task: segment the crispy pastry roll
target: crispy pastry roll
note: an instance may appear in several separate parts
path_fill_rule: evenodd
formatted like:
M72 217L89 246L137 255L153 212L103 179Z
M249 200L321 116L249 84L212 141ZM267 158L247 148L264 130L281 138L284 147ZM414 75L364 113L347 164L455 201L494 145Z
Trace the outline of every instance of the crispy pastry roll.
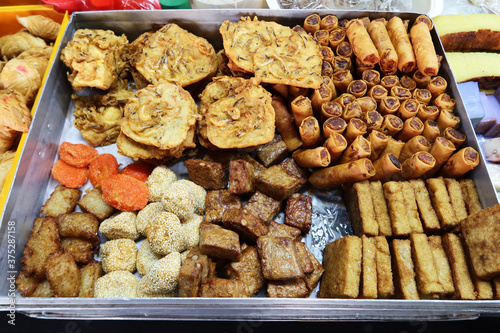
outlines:
M380 181L384 182L390 180L391 176L401 171L401 165L398 159L394 155L390 154L386 154L381 156L372 163L375 169L375 175L369 181Z
M328 46L329 44L329 31L321 29L316 31L315 31L313 35L315 39L319 42L320 45L324 46Z
M348 163L338 164L327 168L317 169L313 171L309 178L309 181L314 187L323 189L336 187L343 184L356 182L368 179L376 173L372 163L369 159L363 158Z
M434 99L433 104L439 108L440 110L445 109L450 109L450 110L454 109L456 102L456 100L452 98L449 94L445 93L443 93L439 95Z
M417 68L424 74L428 76L434 76L438 75L439 65L437 56L429 29L426 23L422 22L413 25L410 31L410 37L414 52L417 63Z
M434 143L436 139L440 134L440 131L438 126L436 122L432 120L429 119L424 122L424 129L422 133L422 134L430 143Z
M344 133L344 136L349 144L355 140L358 136L363 136L367 131L367 127L366 123L362 120L358 118L351 118L348 123L348 124Z
M364 113L372 111L376 111L378 107L378 105L377 101L373 98L369 96L364 96L360 98L357 98L357 101L361 107L361 108L363 112Z
M347 93L343 93L335 99L334 100L334 101L339 103L343 108L354 101L355 99L356 101L356 97L351 94Z
M361 75L361 79L365 81L369 89L375 85L379 84L381 79L381 76L379 71L372 69L368 69L364 71L363 71Z
M372 130L368 136L367 135L367 139L370 143L371 147L371 151L370 160L376 160L381 152L385 147L386 146L389 139L386 135L381 132L377 130Z
M376 65L372 64L366 64L362 63L360 59L356 57L355 59L356 73L357 76L361 76L363 72L367 70L374 69Z
M347 24L346 31L347 37L353 47L354 53L359 60L364 64L374 65L379 63L380 58L377 49L373 43L364 25L361 20L357 19L353 19Z
M363 115L363 120L366 124L367 128L367 132L370 132L374 130L379 130L382 126L384 118L383 117L378 111L365 111Z
M405 74L410 73L416 68L416 61L413 49L407 31L407 29L400 17L395 16L389 20L386 26L386 28L392 43L393 44L398 56L398 68L401 72Z
M436 121L441 131L444 131L447 127L456 128L459 126L460 122L460 118L454 114L452 110L442 109L444 110L441 110L438 117Z
M349 19L340 19L338 23L338 26L345 29L348 23L349 23Z
M327 15L323 17L320 22L320 29L325 29L323 30L331 31L338 27L338 18L334 15Z
M412 93L412 98L417 100L418 101L423 104L427 104L431 102L432 96L431 92L428 89L424 88L415 88Z
M403 120L416 116L419 110L420 104L417 100L411 98L402 101L399 109L398 110L397 115Z
M402 162L407 159L411 157L414 153L421 151L429 152L431 148L431 145L428 140L424 137L420 135L417 135L406 142L403 147L400 153L399 157L399 161Z
M332 65L334 73L339 71L346 70L350 70L352 67L352 63L351 58L344 57L340 56L335 56L332 61Z
M329 87L332 91L333 92L335 92L335 96L337 96L337 90L334 83L331 78L330 76L322 76L323 81L323 85L324 84Z
M452 127L448 127L443 130L442 135L444 137L451 141L455 146L457 149L464 143L466 139L466 135Z
M299 166L306 168L327 167L330 163L330 156L329 152L327 148L322 146L317 147L309 149L299 149L293 152L292 156Z
M432 105L427 105L421 104L418 111L417 116L418 117L423 121L432 120L434 121L438 119L440 112L438 108L436 106Z
M405 142L416 136L421 134L423 132L424 126L423 122L417 117L413 117L406 119L404 122L403 127L400 132L397 133L396 138L400 140Z
M294 125L294 121L287 109L282 98L280 97L272 97L272 105L275 111L275 121L276 127L283 139L286 144L288 151L293 151L298 148L302 146L302 141L298 132Z
M319 89L314 89L312 93L310 98L312 106L313 109L315 113L319 114L321 109L321 105L325 102L331 101L332 99L336 97L336 92L332 91L328 86L323 83L320 87Z
M409 90L413 93L413 92L417 87L416 83L414 79L407 75L403 75L400 79L400 82L401 86Z
M350 43L345 40L340 43L339 43L335 49L335 53L339 56L350 58L353 56L353 49Z
M411 98L412 94L407 88L404 88L400 86L395 86L391 88L389 94L401 100L405 100Z
M436 159L435 166L427 174L428 177L431 177L437 173L437 172L456 150L455 145L449 140L443 137L437 137L429 152Z
M286 99L288 98L289 92L289 86L284 84L273 84L272 87L279 95Z
M323 62L324 61L331 63L335 55L332 49L328 46L322 46L324 45L320 46L320 51Z
M354 101L348 104L344 107L343 115L341 116L345 119L344 120L348 121L353 118L361 118L363 113L363 111L361 108L361 106L357 100L354 100Z
M329 118L334 117L341 117L342 115L343 109L339 102L330 101L326 102L321 105L321 121L324 122Z
M414 154L409 158L404 161L401 165L401 172L400 174L402 178L407 179L414 179L418 178L423 175L434 167L435 163L435 159L430 153L421 151L423 152L418 152Z
M370 88L367 94L370 97L374 98L377 102L381 102L382 99L388 96L388 91L386 88L379 84L377 84Z
M321 140L321 133L318 121L313 115L304 119L299 127L299 131L303 144L303 148L312 148L318 146Z
M392 43L385 25L383 22L378 21L374 20L369 23L367 27L367 30L372 40L378 51L380 59L379 63L380 67L383 72L393 73L397 72L398 60L398 55Z
M319 15L315 13L308 16L304 21L303 27L308 33L313 34L317 31L320 30L320 25L321 19Z
M430 76L426 75L419 70L417 70L413 73L412 77L415 81L417 85L417 88L426 88L428 83L430 82L431 78Z
M329 40L329 44L332 49L335 49L341 42L345 40L346 36L346 32L344 28L337 27L330 31Z
M331 77L332 82L334 83L336 87L339 92L345 93L350 82L353 81L353 77L351 71L346 69L347 70L340 70L333 73Z
M354 80L349 83L349 84L347 88L347 93L351 94L357 98L363 97L366 93L368 88L366 82L363 80Z
M295 86L289 86L289 98L292 100L299 96L308 96L309 94L308 95L309 90L306 88L299 87Z
M333 75L334 71L333 67L330 61L323 60L322 64L321 75L330 77L329 76Z
M404 123L403 122L400 118L395 115L391 114L388 114L384 115L384 121L380 130L386 135L395 136L398 132L402 130L403 128Z
M290 105L291 105L291 109L295 122L296 127L298 128L302 122L303 119L313 115L313 110L312 106L311 101L308 97L303 96L299 96L293 100Z
M446 91L447 86L447 82L443 77L439 76L436 76L431 78L426 87L431 93L433 97L434 98L435 98Z
M432 21L427 15L423 14L421 15L419 15L415 20L414 24L422 22L426 24L429 30L432 30L434 26Z
M386 75L381 78L380 84L389 91L390 91L392 87L398 86L400 85L399 78L397 75Z
M395 140L394 138L390 137L389 137L386 145L380 154L380 156L387 154L392 154L397 158L399 158L402 149L405 143L399 140Z
M466 173L474 168L478 165L480 161L480 157L478 152L474 148L470 147L466 147L455 153L448 159L441 169L440 174L442 177L449 178L458 178L462 176Z
M324 147L326 147L330 155L331 162L333 163L337 161L340 157L345 149L347 148L347 142L344 137L340 134L335 132L332 132L328 137L324 144Z
M345 163L364 158L368 158L371 154L371 148L370 142L361 135L357 136L343 153L339 161L339 164Z
M336 133L343 134L347 127L347 123L343 118L337 117L331 117L324 121L322 128L324 137L329 137L332 132Z

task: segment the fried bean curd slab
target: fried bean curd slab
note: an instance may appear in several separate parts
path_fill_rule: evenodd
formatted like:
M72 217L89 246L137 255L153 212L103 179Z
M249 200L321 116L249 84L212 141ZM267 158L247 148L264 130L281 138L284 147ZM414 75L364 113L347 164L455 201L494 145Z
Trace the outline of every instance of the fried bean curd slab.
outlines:
M126 35L116 36L113 31L97 29L80 29L75 32L72 39L61 52L61 59L64 63L71 71L68 75L68 79L72 85L73 89L78 91L87 87L91 87L105 90L109 89L118 78L127 62L123 59L128 42Z
M229 59L228 67L242 71L252 73L263 82L289 85L306 88L318 89L322 83L321 72L322 59L319 45L313 37L304 31L297 31L274 22L259 21L258 18L242 17L239 22L232 23L226 20L219 29L223 39L224 49Z
M216 72L218 63L216 53L213 47L206 39L197 36L183 29L175 24L171 23L165 25L155 32L147 32L143 34L131 43L132 55L132 64L150 83L157 84L162 81L166 80L175 82L184 87L208 77L213 76Z
M236 90L236 94L229 96L210 105L206 114L207 128L207 137L211 144L221 149L240 148L245 148L267 143L274 138L275 122L275 114L274 109L271 104L271 94L253 80L250 80Z
M162 82L156 85L151 85L136 92L135 97L130 98L124 109L124 117L121 124L121 129L124 134L132 140L145 145L155 146L161 149L172 149L181 146L188 136L190 130L194 128L197 118L197 106L191 95L178 84L170 82Z

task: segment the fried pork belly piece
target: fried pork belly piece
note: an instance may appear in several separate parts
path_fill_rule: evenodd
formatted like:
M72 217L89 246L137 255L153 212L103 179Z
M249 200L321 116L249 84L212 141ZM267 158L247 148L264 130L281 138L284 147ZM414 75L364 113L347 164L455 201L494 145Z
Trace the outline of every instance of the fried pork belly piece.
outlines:
M278 200L283 200L299 190L307 181L307 175L305 169L303 169L291 158L287 158L281 163L270 167L259 173L256 184L256 189L265 194Z
M186 241L185 232L178 217L174 214L170 212L162 212L157 214L151 222L147 232L147 238L153 251L157 254L162 255L166 255L172 252L181 252L186 249Z
M179 273L181 266L181 255L177 252L172 252L155 263L145 276L139 281L137 288L138 297L163 297L171 295L177 290L179 279Z
M56 297L77 297L79 293L80 279L80 271L72 256L69 252L60 251L50 254L45 263L46 271L46 275L52 289Z
M219 29L223 39L224 49L229 60L228 67L232 70L254 73L256 77L267 83L280 83L300 87L318 89L322 82L321 73L322 58L319 45L312 36L302 31L295 31L288 27L273 22L259 21L256 16L253 20L249 17L242 17L239 22L232 23L228 21L224 22Z
M206 39L197 36L193 34L173 23L170 23L153 32L147 32L143 34L131 43L131 50L132 54L131 59L132 65L151 83L155 85L166 80L177 83L184 87L214 75L217 69L217 59L215 51L213 47Z
M82 192L80 190L68 188L62 185L58 185L51 194L49 198L45 203L40 213L42 215L56 217L61 214L69 213L73 211L80 197Z
M70 70L68 74L68 78L73 88L78 91L87 87L91 87L106 90L113 86L121 74L126 65L126 59L124 59L125 51L128 46L128 41L126 35L116 36L114 32L109 30L93 29L79 29L74 34L72 40L68 42L61 52L61 59Z
M99 298L130 298L137 297L136 289L139 281L133 274L128 271L122 271L113 271L97 279L95 283L94 290L94 297Z
M101 246L100 255L103 270L107 273L114 271L125 271L134 272L136 268L137 248L134 241L130 239L117 239L115 240L109 240Z
M251 79L235 90L235 94L230 95L211 104L208 108L206 115L207 137L211 144L221 149L240 148L245 148L255 146L269 142L274 138L275 122L275 114L274 109L271 104L271 94L258 84L255 80Z
M280 162L287 156L288 150L285 142L279 134L275 134L275 136L273 140L265 144L258 147L257 150L257 156L264 166L267 167Z
M99 227L99 231L109 239L113 239L126 238L130 239L135 240L139 237L139 233L137 229L137 217L136 213L132 212L121 212L105 220L101 223Z
M136 265L137 270L141 276L145 276L149 271L160 259L164 257L163 255L158 255L152 250L148 240L146 239L142 242L138 251Z
M100 221L102 221L110 216L115 212L115 208L108 204L102 197L102 192L100 188L93 188L90 192L86 193L77 203L77 204L83 212L89 213L93 215Z
M101 262L97 261L93 261L80 268L80 288L78 297L94 297L94 287L95 283L99 278L103 276L104 273L102 269Z
M177 175L171 170L165 166L161 165L154 168L152 172L147 179L146 184L148 186L149 196L149 202L160 202L167 190L170 185L177 180Z

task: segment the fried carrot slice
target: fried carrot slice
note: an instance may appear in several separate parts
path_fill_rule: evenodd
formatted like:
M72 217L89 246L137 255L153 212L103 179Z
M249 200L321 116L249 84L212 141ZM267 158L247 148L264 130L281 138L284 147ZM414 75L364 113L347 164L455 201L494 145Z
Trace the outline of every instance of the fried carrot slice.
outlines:
M124 211L132 211L139 210L145 207L149 199L149 194L147 186L144 182L128 175L118 174L106 179L102 183L102 191L103 199L109 204L115 208Z
M68 164L62 160L57 160L52 169L52 176L61 184L69 188L78 188L82 186L87 182L88 178L88 168L79 168Z
M101 184L103 180L110 178L110 177L118 174L118 164L116 159L113 155L109 154L101 154L96 157L89 165L89 177L92 185L96 186Z
M139 161L130 164L120 171L121 174L128 175L142 181L146 181L151 173L155 167L156 166L143 162Z
M81 168L86 167L90 164L92 160L96 158L98 154L97 150L90 146L85 144L75 144L68 142L63 142L59 148L59 153L61 160L70 165Z

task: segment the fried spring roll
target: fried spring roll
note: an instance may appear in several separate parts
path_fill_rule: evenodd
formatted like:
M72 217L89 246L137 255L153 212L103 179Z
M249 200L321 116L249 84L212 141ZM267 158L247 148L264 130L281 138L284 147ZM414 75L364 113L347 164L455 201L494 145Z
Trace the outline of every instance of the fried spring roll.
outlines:
M308 33L313 34L317 31L320 30L320 25L321 19L319 15L315 13L308 16L304 21L303 27Z
M390 180L391 177L401 171L401 164L395 156L391 154L385 154L380 157L373 162L373 164L375 171L375 175L369 181L380 181L384 182Z
M357 19L353 19L347 24L346 31L347 37L353 48L354 53L359 60L364 64L373 65L379 63L380 58L377 49L373 43L364 25L361 20Z
M320 46L320 51L322 59L322 60L327 62L331 64L332 61L335 55L332 49L328 46Z
M359 76L361 76L363 72L367 70L374 69L376 65L372 64L365 64L361 62L359 58L356 57L355 60L356 70L356 74Z
M321 106L321 121L324 123L328 118L335 117L341 117L342 115L343 109L339 102L330 101L329 102L323 103Z
M395 73L397 71L398 61L398 56L396 51L392 43L384 23L379 21L374 20L369 23L367 27L367 30L374 44L378 51L380 60L379 63L380 67L383 72Z
M395 97L401 100L405 100L411 98L412 94L407 88L404 88L400 86L395 86L390 89L390 95Z
M412 94L412 98L416 99L418 101L423 104L427 104L431 101L432 97L432 95L430 91L428 89L424 88L417 88L413 90Z
M420 104L417 100L411 98L402 101L399 109L398 110L397 115L403 120L414 117L416 116L419 110Z
M349 23L349 19L340 19L338 23L338 26L345 29L348 23Z
M431 93L433 97L434 98L435 98L446 91L447 86L447 82L444 78L440 76L436 76L436 77L431 78L426 87Z
M343 93L335 99L333 100L336 102L337 102L344 108L349 104L356 100L355 96L354 96L351 94L347 93Z
M359 103L356 99L354 101L348 104L344 107L344 109L342 117L348 122L350 119L355 118L361 118L363 113L363 112Z
M452 110L442 109L444 110L441 110L438 117L436 121L441 131L444 131L447 127L456 128L459 126L460 122L460 118L454 114Z
M335 97L336 92L333 92L327 85L323 84L321 84L320 88L316 89L314 89L312 93L310 98L312 106L314 113L319 115L321 111L321 106L323 103L331 101Z
M462 176L466 173L474 168L479 164L480 160L479 154L476 150L471 147L466 147L457 152L452 155L442 167L440 173L441 176L447 178L458 178Z
M352 63L351 58L344 57L340 56L335 56L332 61L332 65L334 73L339 71L346 70L350 70L352 66Z
M364 97L357 98L357 102L358 102L364 114L365 113L371 111L376 111L378 107L378 105L375 99L369 96L362 96Z
M353 56L353 49L350 43L345 40L340 43L339 43L335 49L335 53L339 56L350 58Z
M363 80L354 80L352 81L351 81L347 88L347 93L351 94L357 98L363 97L366 93L368 88L366 82Z
M437 56L429 29L426 23L420 22L421 23L414 24L410 30L410 37L412 45L414 50L415 56L417 63L417 68L424 74L428 76L434 76L438 75L439 65Z
M370 132L374 130L379 130L382 126L384 118L383 117L378 111L366 111L363 116L363 120L366 124L367 128L367 132Z
M425 74L418 70L417 70L413 73L412 77L415 81L417 85L417 88L426 88L431 79L431 77Z
M299 166L306 168L310 168L325 167L330 164L330 155L328 149L322 146L310 149L299 149L293 152L292 156Z
M433 156L428 152L417 152L407 159L401 164L401 170L400 174L402 178L407 179L415 179L420 177L433 168L435 164L435 160Z
M335 96L337 96L337 90L334 83L331 79L330 76L322 76L323 81L323 85L324 84L329 87L332 91L333 92L335 92Z
M411 73L416 67L416 61L413 49L407 31L407 29L400 17L395 16L389 20L386 26L386 28L392 43L393 44L398 56L398 67L401 72L405 74Z
M368 89L370 89L374 86L380 83L381 77L380 72L376 70L372 69L368 69L364 71L363 71L361 75L361 79L365 81L368 87Z
M313 115L304 119L299 127L299 131L303 144L303 148L312 148L318 146L321 140L321 132L318 121Z
M380 84L389 91L394 87L400 85L399 78L397 75L386 75L381 78Z
M333 132L341 134L344 133L344 132L347 127L347 123L343 118L337 117L329 117L323 124L323 133L324 137L329 137Z
M312 106L311 101L308 97L302 96L298 96L298 97L294 99L291 103L291 110L294 117L296 127L298 128L304 119L310 116L313 116L313 110Z
M414 24L422 22L426 24L429 30L432 30L434 26L432 21L427 15L423 14L424 15L420 15L415 19L415 23Z
M424 129L422 133L422 134L431 144L435 142L436 138L440 135L440 131L438 126L436 122L432 120L426 120L424 123Z
M335 49L341 42L345 40L346 36L346 34L345 29L338 27L330 31L329 40L329 44L332 49Z
M338 163L340 164L345 163L363 158L368 158L371 154L371 145L369 141L365 139L361 134L350 143L347 141L349 145L346 149L343 153Z
M375 171L372 162L368 159L364 158L347 163L340 164L333 166L313 171L309 178L311 185L320 189L324 189L336 187L346 183L351 183L368 179L374 175Z
M381 128L380 127L380 131L387 135L394 136L400 131L403 129L403 125L404 125L403 121L398 117L395 115L391 114L388 114L384 115L384 121Z
M406 142L412 138L416 136L421 134L423 132L424 126L423 122L417 117L411 117L413 118L409 118L404 122L402 130L396 135L396 138L404 142Z
M284 84L273 84L272 86L275 91L281 96L286 99L288 98L289 94L289 86Z
M348 123L348 124L344 133L344 136L348 143L349 144L355 140L358 136L360 136L364 135L367 131L367 126L365 122L358 118L351 118Z
M315 31L313 35L315 39L319 42L320 45L324 46L328 46L329 44L329 31L320 29L316 31Z
M321 75L324 76L329 76L333 75L334 71L333 67L331 63L325 60L323 60L322 64Z
M413 92L417 87L416 83L414 79L407 75L403 75L400 79L400 82L401 86L409 90L413 93Z
M351 71L349 70L341 70L333 73L331 77L332 82L334 83L338 91L342 93L345 93L350 82L353 81L353 77Z
M320 29L322 29L326 30L330 32L331 31L338 27L338 19L336 16L332 15L327 15L323 17L320 22Z
M387 143L384 148L380 154L380 156L387 154L391 154L395 156L395 157L399 159L400 153L405 143L401 141L395 139L391 137L389 137Z
M454 109L456 102L456 100L446 93L443 93L439 95L434 99L433 104L439 108L440 110L445 109Z
M446 138L452 142L455 146L457 149L465 142L466 138L467 138L465 134L451 127L447 127L442 133L442 136Z
M288 151L293 151L303 145L303 143L297 130L294 125L294 121L292 117L288 111L281 97L272 97L272 105L275 111L275 121L276 127L278 131L282 137L287 147Z
M347 142L344 137L340 134L335 132L332 132L325 142L324 145L327 149L330 155L331 162L333 163L337 161L348 146Z
M418 117L423 121L431 120L436 121L439 116L440 112L438 108L436 106L432 105L427 105L421 104L418 111L417 116Z
M436 160L435 165L426 175L426 176L430 177L434 176L437 172L450 157L456 150L455 145L449 140L443 137L437 137L429 152Z
M387 143L389 139L386 135L381 132L377 130L373 130L368 136L367 139L370 143L371 147L371 154L369 158L373 161L377 159L387 144Z
M431 148L431 144L429 142L424 136L418 135L417 135L406 142L403 147L400 153L399 157L399 161L402 162L407 159L411 157L414 153L421 151L429 152Z

